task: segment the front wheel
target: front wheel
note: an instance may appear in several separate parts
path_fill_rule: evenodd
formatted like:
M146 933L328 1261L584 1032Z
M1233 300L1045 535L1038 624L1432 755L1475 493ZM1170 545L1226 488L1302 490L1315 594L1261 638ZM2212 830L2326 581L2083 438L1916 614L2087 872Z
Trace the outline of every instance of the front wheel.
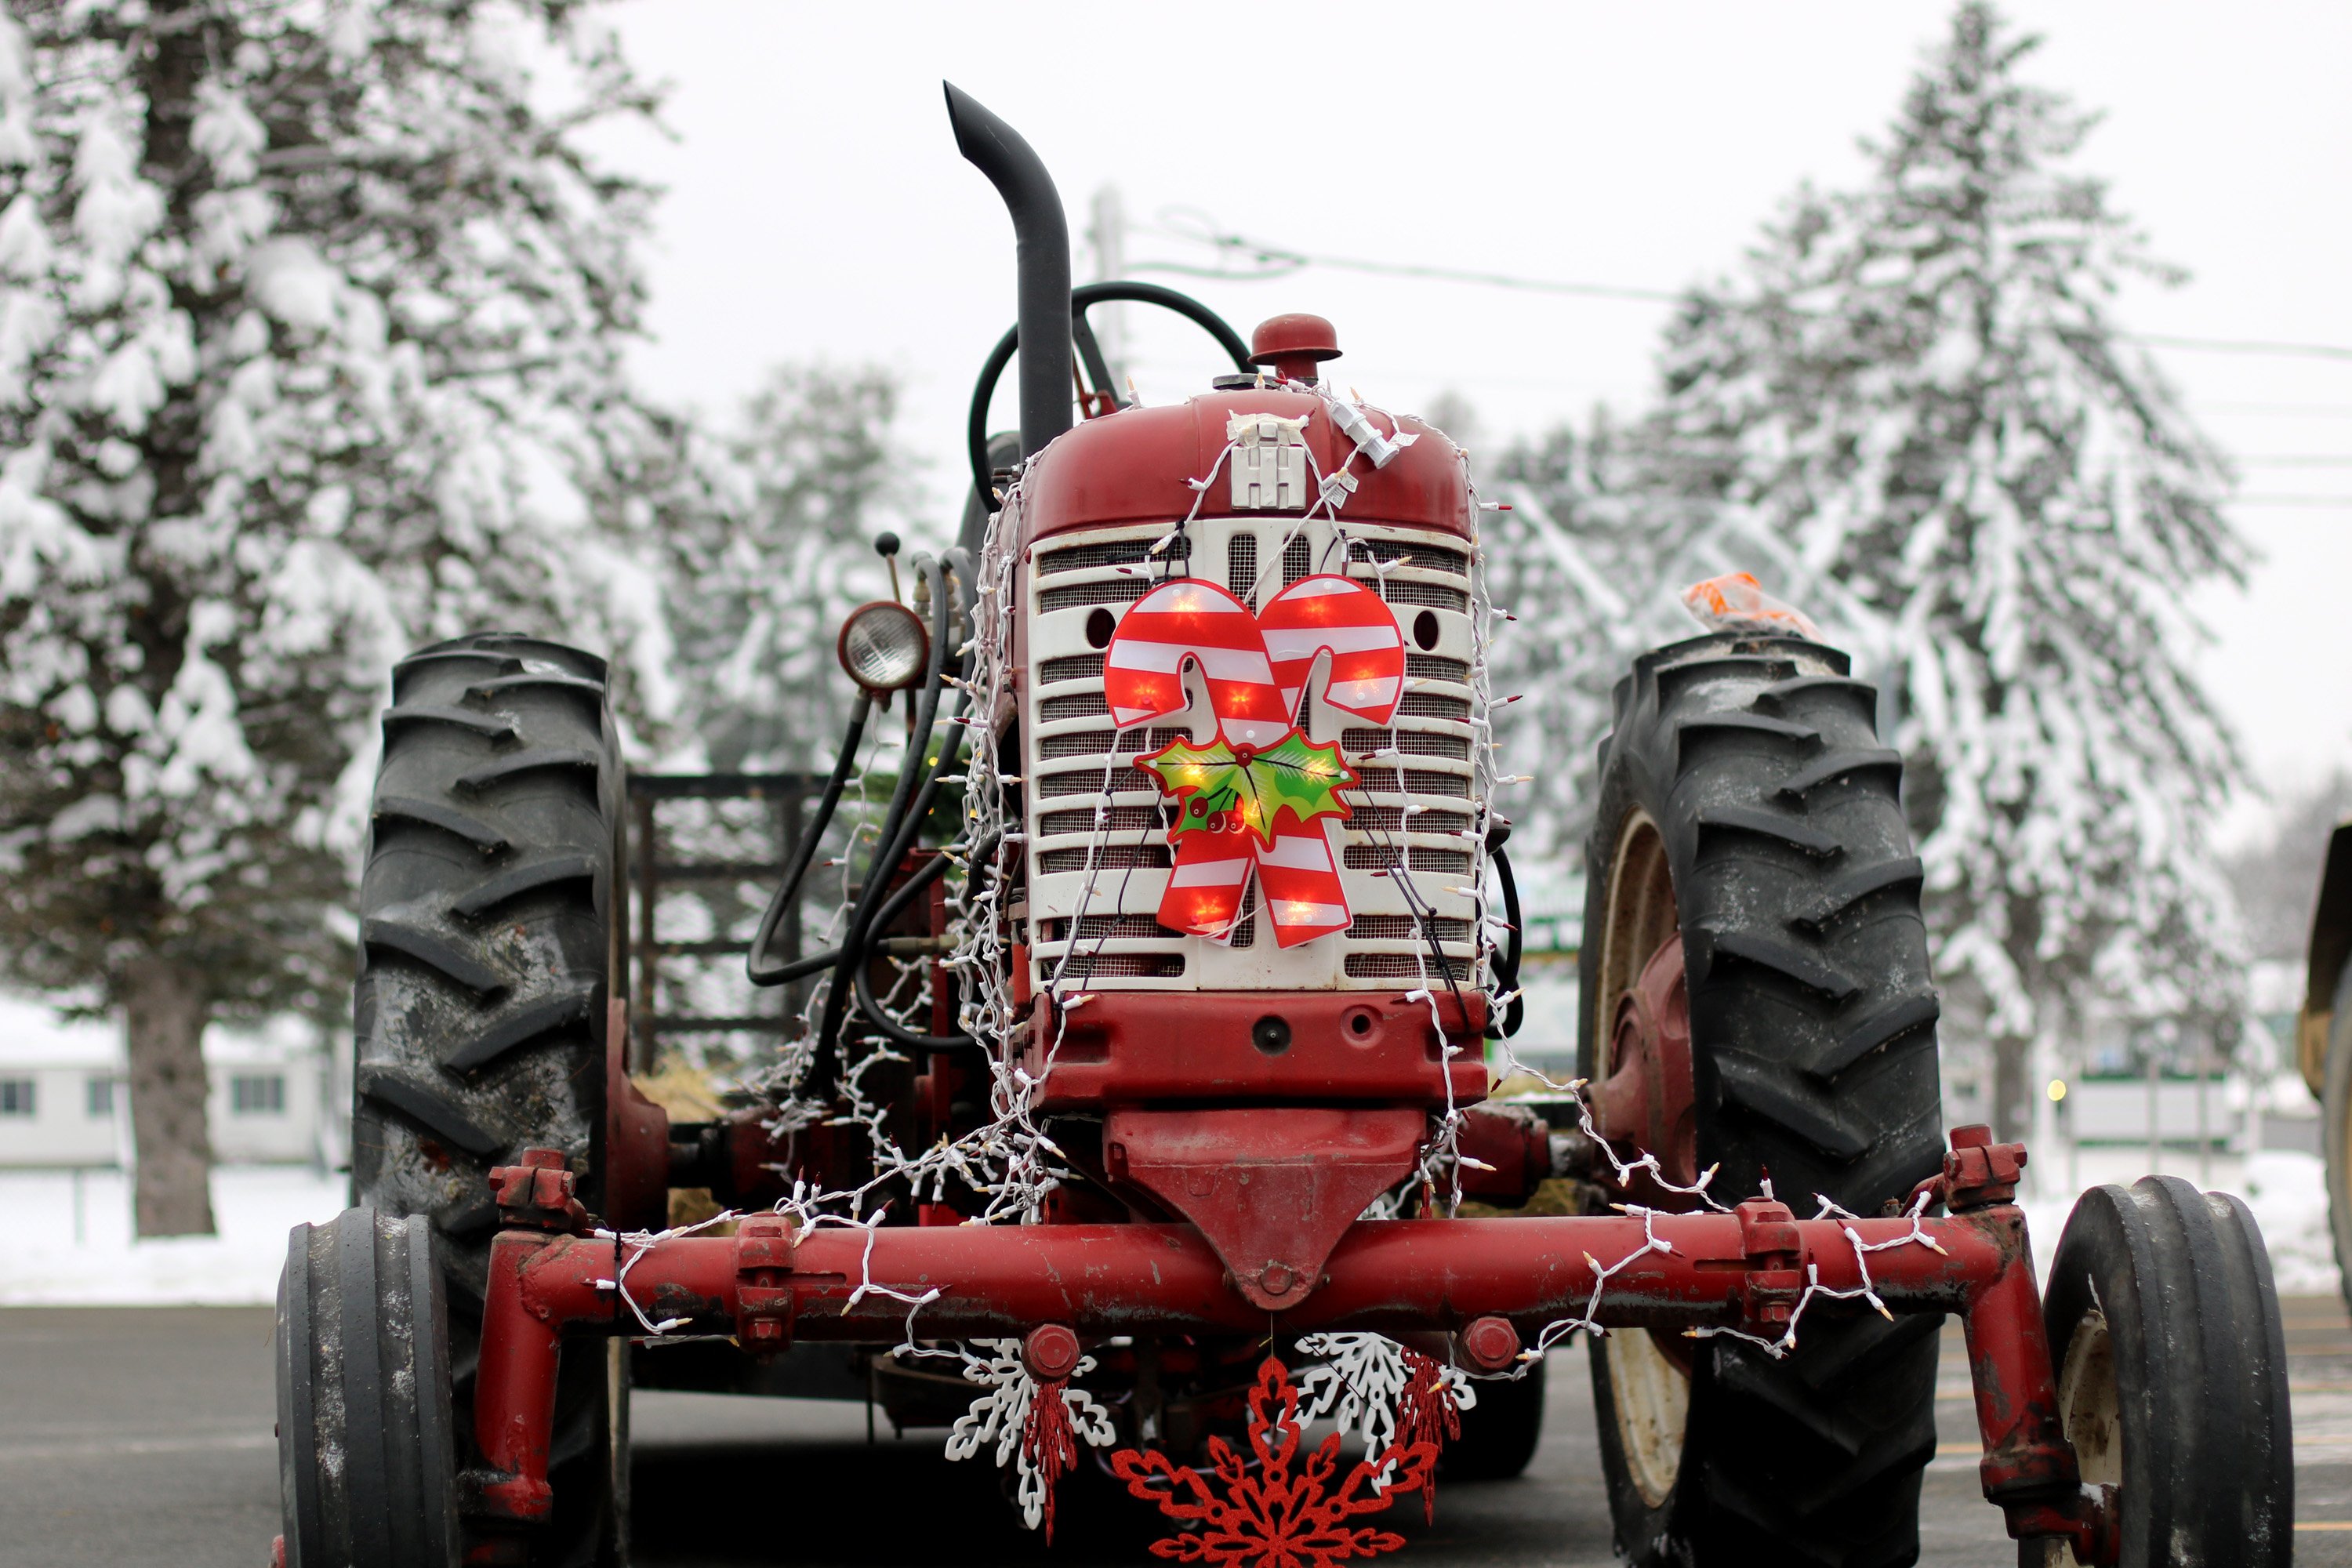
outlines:
M2044 1310L2062 1422L2086 1484L2116 1486L2121 1527L2120 1568L2192 1563L2210 1568L2286 1568L2293 1559L2293 1451L2283 1326L2267 1255L2252 1216L2234 1195L2200 1193L2179 1178L2150 1176L2128 1188L2107 1184L2084 1193L2070 1216L2050 1268ZM2059 1542L2021 1542L2019 1560L2030 1568L2072 1564L2073 1553Z
M330 1224L294 1227L280 1286L276 1330L278 1414L286 1568L455 1568L459 1557L456 1428L446 1303L436 1237L427 1218L386 1216L365 1207L349 1210Z
M1444 1447L1440 1457L1440 1478L1452 1481L1511 1479L1525 1472L1540 1443L1546 1396L1545 1362L1538 1361L1517 1379L1497 1378L1479 1383L1476 1404L1460 1413L1461 1435Z

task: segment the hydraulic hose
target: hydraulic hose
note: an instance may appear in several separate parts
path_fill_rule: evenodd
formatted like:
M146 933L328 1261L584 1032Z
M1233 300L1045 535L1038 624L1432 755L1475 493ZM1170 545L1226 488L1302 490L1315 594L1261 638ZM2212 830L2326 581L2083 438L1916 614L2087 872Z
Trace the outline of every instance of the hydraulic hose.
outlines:
M856 994L861 1010L881 1033L895 1043L910 1049L939 1051L979 1048L982 1043L970 1034L961 1032L945 1037L913 1032L888 1017L872 994L868 967L861 963L855 970ZM950 861L941 853L915 872L875 915L875 928L886 928L911 901L914 897L944 873ZM979 866L994 851L999 835L992 834L976 842L966 862L976 876Z
M1489 854L1497 872L1509 929L1506 947L1507 957L1498 954L1496 979L1505 990L1513 994L1498 1026L1499 1037L1508 1037L1516 1034L1524 1020L1524 998L1519 992L1518 975L1523 953L1523 937L1520 903L1510 860L1498 841L1490 847Z
M751 984L764 986L782 984L822 970L837 953L807 957L779 966L764 967L762 963L783 917L792 905L837 806L848 775L852 770L872 706L872 695L862 689L855 704L835 766L812 819L803 828L800 844L783 879L764 912L747 955L747 974Z

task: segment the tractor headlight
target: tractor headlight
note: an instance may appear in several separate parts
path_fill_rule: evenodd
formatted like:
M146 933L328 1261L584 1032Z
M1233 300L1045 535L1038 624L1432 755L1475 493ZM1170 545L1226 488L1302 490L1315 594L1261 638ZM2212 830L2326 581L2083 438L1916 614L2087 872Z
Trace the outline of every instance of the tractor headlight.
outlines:
M929 636L919 618L908 607L892 601L875 601L859 607L846 618L837 642L837 658L853 680L868 692L878 695L912 687L920 679L929 658Z

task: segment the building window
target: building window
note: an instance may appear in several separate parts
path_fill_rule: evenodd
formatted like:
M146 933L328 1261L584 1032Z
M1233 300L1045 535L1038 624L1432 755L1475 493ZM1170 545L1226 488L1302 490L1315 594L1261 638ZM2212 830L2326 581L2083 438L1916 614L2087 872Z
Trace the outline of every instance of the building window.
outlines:
M90 1119L111 1119L115 1110L116 1080L110 1075L93 1075L87 1079L86 1112Z
M283 1114L285 1108L285 1078L279 1074L239 1075L233 1076L231 1082L231 1110L236 1114Z
M0 1116L18 1116L29 1118L36 1114L36 1082L30 1079L0 1079Z

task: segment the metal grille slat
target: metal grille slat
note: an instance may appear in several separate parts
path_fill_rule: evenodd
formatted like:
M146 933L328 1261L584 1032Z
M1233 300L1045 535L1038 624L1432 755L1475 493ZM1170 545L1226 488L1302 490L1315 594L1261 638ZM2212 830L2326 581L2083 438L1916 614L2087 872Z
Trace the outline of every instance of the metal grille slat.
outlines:
M1139 598L1154 585L1148 577L1136 576L1060 586L1044 590L1038 596L1039 612L1045 614L1076 607L1127 604Z
M1401 716L1428 718L1465 722L1470 717L1471 704L1468 699L1430 692L1408 691L1402 698L1397 711Z
M1108 707L1103 691L1098 689L1045 698L1040 705L1039 717L1043 723L1080 718L1108 716Z
M1098 824L1093 807L1047 812L1040 816L1037 831L1041 837L1063 835L1093 833L1098 829L1113 833L1142 831L1164 826L1167 819L1158 805L1114 805L1107 811L1103 821Z
M1171 863L1170 848L1157 845L1082 846L1045 850L1039 855L1040 871L1046 875L1097 869L1166 868Z
M1406 848L1406 868L1410 870L1467 876L1471 868L1471 855L1465 851L1448 850L1415 845ZM1342 866L1353 869L1391 869L1397 865L1397 846L1384 844L1362 843L1347 845L1342 851Z
M1466 736L1440 734L1423 731L1349 729L1343 731L1340 743L1350 757L1360 757L1391 750L1409 755L1430 756L1467 762L1471 743Z
M1084 679L1101 680L1105 674L1105 656L1100 653L1049 658L1042 662L1039 670L1039 681L1041 685Z
M1153 549L1162 536L1104 542L1046 551L1037 556L1036 572L1041 577L1073 571L1130 564L1147 564L1160 561L1190 559L1192 541L1189 535L1181 533L1154 555Z

